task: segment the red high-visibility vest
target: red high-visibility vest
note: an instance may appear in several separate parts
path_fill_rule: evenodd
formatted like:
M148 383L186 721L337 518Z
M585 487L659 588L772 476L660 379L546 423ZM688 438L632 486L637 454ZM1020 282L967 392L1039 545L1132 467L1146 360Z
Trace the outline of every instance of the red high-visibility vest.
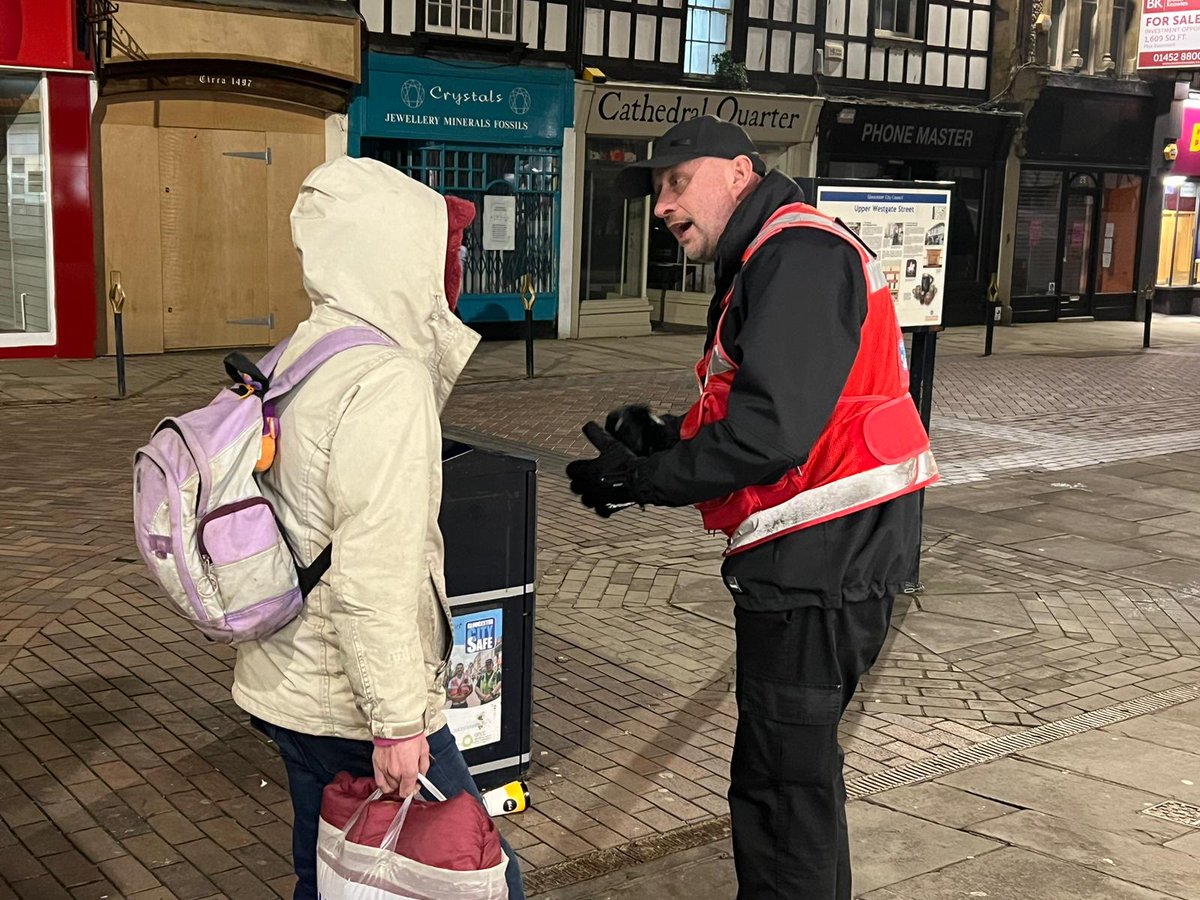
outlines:
M905 351L891 293L877 260L842 224L804 203L795 203L777 209L743 253L743 266L764 242L786 228L814 228L844 239L860 255L868 296L868 311L861 330L860 346L848 378L832 414L801 467L788 471L776 484L744 487L724 497L698 504L706 529L724 532L729 538L728 554L739 552L780 536L864 509L928 486L939 479L928 436L910 394ZM726 295L711 348L695 367L702 394L681 423L681 438L690 440L701 427L720 421L727 416L729 392L738 368L724 351L720 338L733 287Z

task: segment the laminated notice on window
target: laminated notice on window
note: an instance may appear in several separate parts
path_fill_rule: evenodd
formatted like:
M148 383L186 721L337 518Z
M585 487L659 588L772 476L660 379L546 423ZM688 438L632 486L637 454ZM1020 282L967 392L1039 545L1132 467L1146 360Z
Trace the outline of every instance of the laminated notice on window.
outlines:
M484 196L483 233L483 250L488 251L511 251L515 249L516 198L511 196L490 196Z

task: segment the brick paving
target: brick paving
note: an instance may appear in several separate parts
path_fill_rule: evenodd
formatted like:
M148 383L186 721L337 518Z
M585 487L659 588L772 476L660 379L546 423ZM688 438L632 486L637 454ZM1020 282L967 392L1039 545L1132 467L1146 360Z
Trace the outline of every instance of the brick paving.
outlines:
M118 404L97 393L96 364L6 363L0 370L6 474L0 498L0 897L290 897L287 784L273 749L258 737L229 698L232 652L198 639L160 605L136 558L128 523L128 455L164 412L202 397L219 383L219 354L189 354L140 360L135 397ZM1189 391L1200 358L1186 342L1137 355L1093 349L1082 359L1039 329L1040 353L977 359L965 339L952 333L939 368L935 429L939 454L964 477L929 493L922 595L900 598L889 647L847 713L847 778L883 771L1001 735L1199 679L1200 591L1196 586L1194 539L1200 532L1200 458ZM639 344L629 373L608 343L538 353L557 378L498 384L520 360L510 347L489 348L446 412L448 425L541 455L538 635L535 672L534 809L501 822L535 882L559 863L723 816L735 718L732 694L733 634L716 579L722 543L699 532L693 511L654 509L599 521L576 503L559 474L564 459L581 451L578 424L629 398L681 410L693 389L678 365L693 351L694 338ZM1024 455L1009 468L986 470L988 453Z

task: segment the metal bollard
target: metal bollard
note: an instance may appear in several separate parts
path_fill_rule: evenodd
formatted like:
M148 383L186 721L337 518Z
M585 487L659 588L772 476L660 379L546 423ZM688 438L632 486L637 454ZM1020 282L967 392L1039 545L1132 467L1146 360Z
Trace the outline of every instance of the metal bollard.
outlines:
M526 363L527 379L534 379L534 339L533 330L534 326L533 311L537 296L532 287L531 275L527 272L525 275L521 294L525 317Z
M109 294L109 304L113 311L118 390L120 399L126 396L125 358L123 336L123 308L126 299L126 295L121 284L121 271L112 271L110 275L111 286Z
M983 356L988 356L992 355L995 325L1002 317L1002 306L998 300L999 293L996 273L992 273L991 279L987 291L985 334L985 346Z

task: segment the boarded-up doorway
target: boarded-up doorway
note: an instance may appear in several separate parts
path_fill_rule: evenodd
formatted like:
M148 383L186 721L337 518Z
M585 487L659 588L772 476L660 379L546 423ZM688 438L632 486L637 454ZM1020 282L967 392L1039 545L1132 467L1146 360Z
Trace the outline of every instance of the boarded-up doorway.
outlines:
M324 116L246 105L205 101L166 100L113 104L106 109L101 132L105 274L119 271L129 299L125 312L126 347L131 352L266 345L286 337L310 312L297 254L291 242L289 214L304 177L325 159Z

